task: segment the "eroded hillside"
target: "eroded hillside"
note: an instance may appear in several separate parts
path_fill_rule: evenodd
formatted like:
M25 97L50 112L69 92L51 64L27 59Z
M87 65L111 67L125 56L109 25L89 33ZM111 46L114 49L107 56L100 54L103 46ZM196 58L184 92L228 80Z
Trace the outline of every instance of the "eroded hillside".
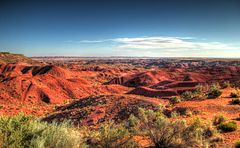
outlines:
M35 58L40 61L33 60L20 55L5 53L1 53L0 76L0 102L1 104L0 113L6 115L15 115L21 112L31 115L40 116L41 119L48 122L69 120L77 125L97 126L109 120L113 120L119 123L123 122L129 118L131 114L137 115L140 108L155 110L161 110L163 114L171 120L175 120L175 118L186 119L189 123L192 119L199 118L206 123L212 122L213 117L221 113L228 118L228 120L237 122L239 127L239 105L233 105L230 95L232 92L236 91L239 86L240 74L240 68L237 61L227 60L216 61L210 60L188 60L164 59L163 61L158 59L73 59L57 59ZM233 141L239 138L239 130L228 133L222 133L225 144L229 144ZM213 84L217 86L221 94L214 98L210 97L210 91ZM204 88L200 91L199 92L199 88Z

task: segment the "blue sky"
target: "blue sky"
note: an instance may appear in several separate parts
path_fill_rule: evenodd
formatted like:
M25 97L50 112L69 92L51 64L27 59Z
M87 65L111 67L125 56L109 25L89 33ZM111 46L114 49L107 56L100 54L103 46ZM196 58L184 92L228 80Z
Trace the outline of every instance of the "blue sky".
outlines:
M70 0L66 1L58 0L47 1L43 0L24 0L20 1L8 0L2 0L0 3L0 51L7 51L24 54L28 56L62 55L71 56L140 56L165 57L240 57L240 1L236 0L166 0L120 0L96 0L76 1Z

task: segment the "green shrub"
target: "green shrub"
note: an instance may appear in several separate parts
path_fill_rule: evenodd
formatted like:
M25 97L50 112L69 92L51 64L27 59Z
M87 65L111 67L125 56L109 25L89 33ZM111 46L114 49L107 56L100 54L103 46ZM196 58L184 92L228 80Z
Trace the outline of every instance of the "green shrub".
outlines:
M175 111L178 115L185 116L190 116L188 117L192 116L193 112L192 113L191 109L184 107L175 107L173 110L174 113Z
M133 115L130 115L130 116L126 123L126 127L128 128L131 133L138 133L139 131L140 126L140 122L138 118Z
M206 98L206 94L204 92L207 90L204 90L208 88L201 85L199 85L195 88L197 89L193 91L184 91L186 92L182 93L181 98L184 100L191 100L195 98L201 99L205 99Z
M235 148L240 148L240 140L239 140L235 142Z
M193 123L188 126L184 120L180 120L172 121L169 120L161 114L150 110L145 110L141 109L140 111L140 115L139 116L142 123L141 129L146 132L146 136L150 137L150 139L154 145L154 147L164 148L167 147L194 147L210 145L210 141L214 136L215 138L215 132L217 131L213 131L213 128L209 128L201 124L199 120L195 120Z
M230 95L231 98L239 98L239 94L235 92L231 92Z
M199 93L204 93L206 87L202 85L197 85L196 88L195 92L201 94Z
M239 90L235 90L235 91L230 93L230 97L233 98L239 98L240 96Z
M148 110L140 109L140 113L139 118L140 116L140 121L142 121L142 128L146 134L146 136L150 137L151 141L154 143L155 147L172 147L177 145L180 144L178 141L181 137L182 136L178 133L184 132L183 131L186 126L185 122L171 122L166 118L159 113L153 112L152 110Z
M46 123L41 123L38 128L39 128L42 130L41 135L32 140L32 143L33 147L40 148L48 148L46 147L52 148L56 147L63 148L79 148L84 146L82 145L85 145L83 140L81 137L79 132L70 127L69 123L65 122L64 122L60 124L54 123L50 124Z
M211 85L208 91L207 95L209 99L213 99L219 97L222 93L222 91L220 91L219 85L218 85L214 84L216 85Z
M213 123L213 125L218 125L222 123L227 121L227 118L225 116L221 115L216 115L218 116L214 116Z
M207 86L199 85L196 87L196 90L194 92L195 97L198 98L204 99L207 97L206 94L207 90L208 92L208 87Z
M221 88L224 89L230 87L230 82L229 81L225 81L227 82L223 82L221 85Z
M180 97L176 96L172 96L169 100L170 104L174 104L173 105L181 102L181 101Z
M189 145L191 145L191 147L215 147L217 142L221 142L222 141L222 137L221 137L216 129L211 126L211 124L206 125L202 123L202 121L198 118L194 120L193 120L191 124L187 127L184 133L184 137Z
M36 136L40 135L39 130L37 130L36 125L39 123L33 123L31 122L32 118L30 117L25 116L22 114L18 114L20 115L11 118L9 117L1 116L0 119L0 131L1 143L2 147L13 147L17 146L22 147L29 147L31 144L31 140Z
M191 117L193 114L193 112L189 109L187 109L185 113L186 116Z
M239 88L240 88L240 81L235 81L231 83L232 87Z
M231 102L231 104L235 105L239 105L240 103L240 99L238 98L233 98Z
M41 122L23 114L19 114L19 115L11 117L1 116L0 119L0 145L3 147L34 147L38 148L51 147L58 147L67 148L78 147L78 145L82 142L78 141L81 139L77 134L72 132L72 131L66 123L57 125L55 124L49 125L51 124L43 123Z
M219 129L223 132L231 132L237 130L237 123L233 121L228 121L230 122L225 122L218 125L218 129Z
M122 125L124 124L117 124L112 121L108 121L110 122L103 123L99 129L91 132L89 135L89 139L90 139L88 143L91 147L110 148L114 147L118 148L125 147L136 147L137 144L134 141L128 130Z
M47 148L61 148L96 147L100 148L123 147L139 147L134 141L132 137L135 135L137 130L137 135L149 137L152 143L157 147L187 147L210 146L216 133L212 127L203 125L199 120L195 120L188 126L184 120L171 121L163 115L161 111L139 109L139 113L137 117L131 115L126 124L118 123L111 121L103 123L100 127L93 128L89 127L73 128L67 121L60 124L55 123L49 124L45 122L41 122L31 117L22 114L12 117L6 117L4 116L0 117L0 145L4 148L26 147Z
M170 114L171 119L172 118L175 118L179 116L179 113L175 112L177 111L172 111Z
M193 92L189 91L185 91L185 92L181 94L181 98L184 100L192 100L195 96Z

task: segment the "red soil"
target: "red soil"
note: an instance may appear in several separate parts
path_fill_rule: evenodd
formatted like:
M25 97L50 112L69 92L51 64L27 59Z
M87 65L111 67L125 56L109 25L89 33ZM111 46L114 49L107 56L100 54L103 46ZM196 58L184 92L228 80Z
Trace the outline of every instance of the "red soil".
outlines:
M45 117L47 113L53 113L43 119L50 122L54 120L61 121L67 119L71 119L75 124L86 125L95 125L109 119L113 119L120 122L128 118L131 113L136 114L138 107L157 109L160 103L165 104L169 103L167 99L163 100L159 98L167 98L178 95L185 91L191 91L195 89L197 85L208 83L232 81L233 82L240 80L240 67L234 66L196 67L192 67L186 64L179 65L181 68L172 67L166 68L155 68L158 70L148 70L138 67L122 65L92 65L71 63L37 64L25 64L27 63L7 64L2 63L0 67L0 114L14 115L20 112L24 112L32 115ZM206 122L211 121L214 115L220 113L237 122L240 127L239 121L234 119L239 118L239 105L230 105L230 100L228 97L232 89L225 89L222 96L216 99L185 101L167 109L172 110L177 107L184 108L188 108L199 113L190 117L178 117L185 118L189 122L192 118L199 117ZM239 139L240 131L223 134L226 144L231 144L235 140ZM56 105L64 105L54 110ZM141 137L136 139L149 141ZM65 105L68 101L73 103Z
M173 90L157 90L146 87L142 87L144 86L140 87L139 87L127 93L129 94L133 94L140 95L148 97L153 97L164 98L172 96L176 96L179 94L175 91Z
M127 75L120 77L115 78L108 82L107 84L119 84L130 87L147 86L153 85L158 83L159 81L163 80L167 80L169 78L167 74L164 70L160 70L156 71L153 71L143 72L131 75Z
M127 75L120 77L114 78L106 84L119 84L130 87L135 87L137 88L127 93L132 94L141 95L151 97L168 97L178 95L186 91L191 91L195 90L198 85L202 84L220 82L231 81L235 81L240 79L240 67L226 66L224 67L210 67L212 68L205 67L201 67L190 69L167 68L163 68L159 70L153 70L145 72L138 73L131 75ZM144 87L138 87L140 86L146 86Z
M231 88L228 88L223 90L222 89L223 93L219 98L215 99L198 100L190 101L184 101L179 103L171 109L176 108L186 108L190 109L193 112L198 112L198 114L190 117L186 117L184 118L190 121L194 118L199 118L205 122L211 124L212 120L213 120L214 116L221 114L228 118L230 120L236 121L239 128L240 126L240 119L239 121L240 115L240 106L238 105L233 105L230 103L231 99L230 97L229 99L230 93L235 90ZM238 130L234 132L224 133L222 134L224 138L224 143L227 144L231 144L227 146L230 146L235 141L240 139L240 130L238 127Z
M93 71L86 71L70 70L56 66L51 65L39 66L32 66L28 64L2 64L0 67L1 76L0 79L0 91L1 89L0 99L6 106L11 104L11 102L17 102L25 104L33 104L37 105L42 104L47 104L51 106L50 104L61 104L69 100L84 97L91 95L98 94L105 94L124 93L130 90L129 88L119 85L101 85L102 81L106 81L105 76L108 74L101 73ZM22 107L16 106L20 112ZM9 114L15 114L14 112Z
M157 110L159 106L159 104L166 104L166 102L162 100L151 98L142 97L131 95L104 95L100 96L92 96L80 99L64 106L57 108L56 112L42 120L50 122L55 121L62 121L67 119L72 120L74 124L87 125L95 125L102 122L107 120L112 119L118 122L128 119L131 114L137 114L138 110L139 107L149 109Z

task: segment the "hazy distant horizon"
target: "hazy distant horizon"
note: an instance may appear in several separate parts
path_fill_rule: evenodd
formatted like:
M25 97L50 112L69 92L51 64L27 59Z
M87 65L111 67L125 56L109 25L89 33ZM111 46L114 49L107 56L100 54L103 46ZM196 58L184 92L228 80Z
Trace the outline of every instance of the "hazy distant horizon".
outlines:
M46 55L47 56L29 56L27 57L34 58L90 58L88 59L95 58L121 58L126 59L130 58L137 59L143 58L144 59L151 59L164 58L162 59L166 58L167 60L167 58L172 59L178 58L183 59L240 59L240 57L156 57L140 56L76 56L78 55L74 56L70 56L72 55L66 56L57 56L59 55L54 56L50 56Z

